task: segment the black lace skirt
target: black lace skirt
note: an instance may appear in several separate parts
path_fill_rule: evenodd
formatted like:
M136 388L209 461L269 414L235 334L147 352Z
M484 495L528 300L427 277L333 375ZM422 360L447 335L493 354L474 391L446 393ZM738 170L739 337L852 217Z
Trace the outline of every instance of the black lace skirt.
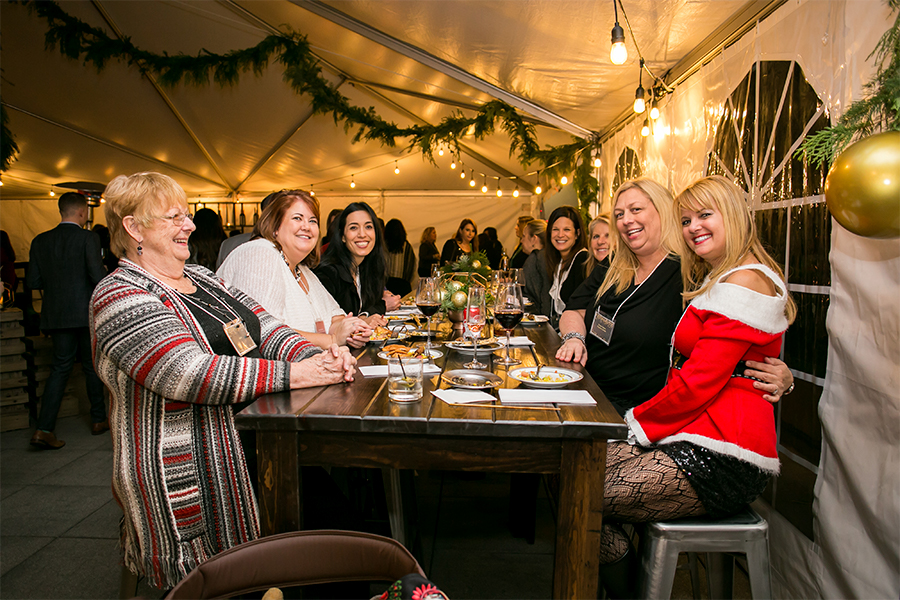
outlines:
M675 442L657 447L674 461L683 472L696 492L706 511L712 518L720 518L732 515L757 498L765 489L771 476L754 465L731 456L720 454L700 446L687 442Z

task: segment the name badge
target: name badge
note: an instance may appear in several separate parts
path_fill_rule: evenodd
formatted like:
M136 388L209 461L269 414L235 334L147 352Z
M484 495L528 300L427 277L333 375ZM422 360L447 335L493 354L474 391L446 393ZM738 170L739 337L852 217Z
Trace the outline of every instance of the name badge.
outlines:
M316 333L323 334L327 333L325 327L325 323L321 320L317 320L315 324L316 332Z
M615 323L615 321L604 314L598 309L595 314L592 324L590 333L599 339L607 345L609 345L612 337Z
M241 319L234 319L223 326L224 332L232 345L239 356L243 356L257 347L256 343L252 339L244 323Z

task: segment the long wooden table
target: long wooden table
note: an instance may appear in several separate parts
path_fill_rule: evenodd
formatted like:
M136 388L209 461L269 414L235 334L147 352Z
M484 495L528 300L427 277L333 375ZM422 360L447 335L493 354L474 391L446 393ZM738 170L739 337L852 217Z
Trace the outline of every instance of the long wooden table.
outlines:
M553 356L561 340L547 324L517 329L516 335L527 334L535 343L534 348L514 347L511 352L526 365L535 365L535 355L546 365L556 364L584 372L584 379L568 387L588 390L597 401L597 406L562 406L560 411L518 410L497 405L472 407L449 405L431 395L431 389L446 387L437 375L423 380L424 396L420 403L400 404L389 401L386 378L365 378L357 374L355 382L263 396L236 416L237 427L257 430L259 482L258 491L263 535L302 529L300 466L310 465L399 469L430 469L516 473L559 473L560 484L553 592L555 598L596 598L607 439L624 438L626 426L589 375L578 364L558 363ZM445 370L456 369L472 357L443 347L444 356L434 361ZM372 345L355 352L360 365L385 363L377 357L378 346ZM492 371L504 378L504 388L520 385L506 376L506 371L492 364ZM479 353L479 360L487 363L488 353Z

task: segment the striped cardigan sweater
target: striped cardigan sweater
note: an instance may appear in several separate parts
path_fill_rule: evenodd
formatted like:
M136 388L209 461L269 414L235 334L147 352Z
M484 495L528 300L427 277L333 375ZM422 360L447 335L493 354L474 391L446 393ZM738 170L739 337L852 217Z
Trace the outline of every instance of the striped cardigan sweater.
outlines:
M199 286L226 291L257 314L261 327L260 351L264 359L214 355L201 327L178 294L133 263L122 259L119 268L97 285L91 301L90 326L96 371L111 392L110 421L114 447L113 491L124 512L121 531L126 566L160 588L172 587L192 569L216 553L259 536L258 513L230 405L268 393L289 390L289 363L306 359L321 351L265 312L255 301L235 288L226 289L210 270L191 264L184 269Z

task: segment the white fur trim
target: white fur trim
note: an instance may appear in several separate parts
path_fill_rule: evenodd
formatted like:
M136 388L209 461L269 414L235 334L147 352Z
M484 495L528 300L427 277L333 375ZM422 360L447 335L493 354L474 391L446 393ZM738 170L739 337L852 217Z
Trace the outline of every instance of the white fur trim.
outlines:
M694 298L689 304L698 310L714 312L747 325L757 330L772 334L780 333L787 329L788 323L785 314L786 296L783 283L773 271L764 265L750 265L734 269L724 274L723 278L737 270L755 270L764 274L774 283L781 295L769 296L739 285L718 281L711 286L705 293Z
M684 433L679 433L660 440L656 445L664 445L679 441L686 441L705 448L717 453L733 457L752 464L764 471L773 475L778 475L780 471L780 459L767 457L732 443L710 438L696 434Z
M644 446L650 446L651 442L638 421L633 415L634 408L627 410L625 417L625 420L629 430L629 438L633 435L639 445Z

